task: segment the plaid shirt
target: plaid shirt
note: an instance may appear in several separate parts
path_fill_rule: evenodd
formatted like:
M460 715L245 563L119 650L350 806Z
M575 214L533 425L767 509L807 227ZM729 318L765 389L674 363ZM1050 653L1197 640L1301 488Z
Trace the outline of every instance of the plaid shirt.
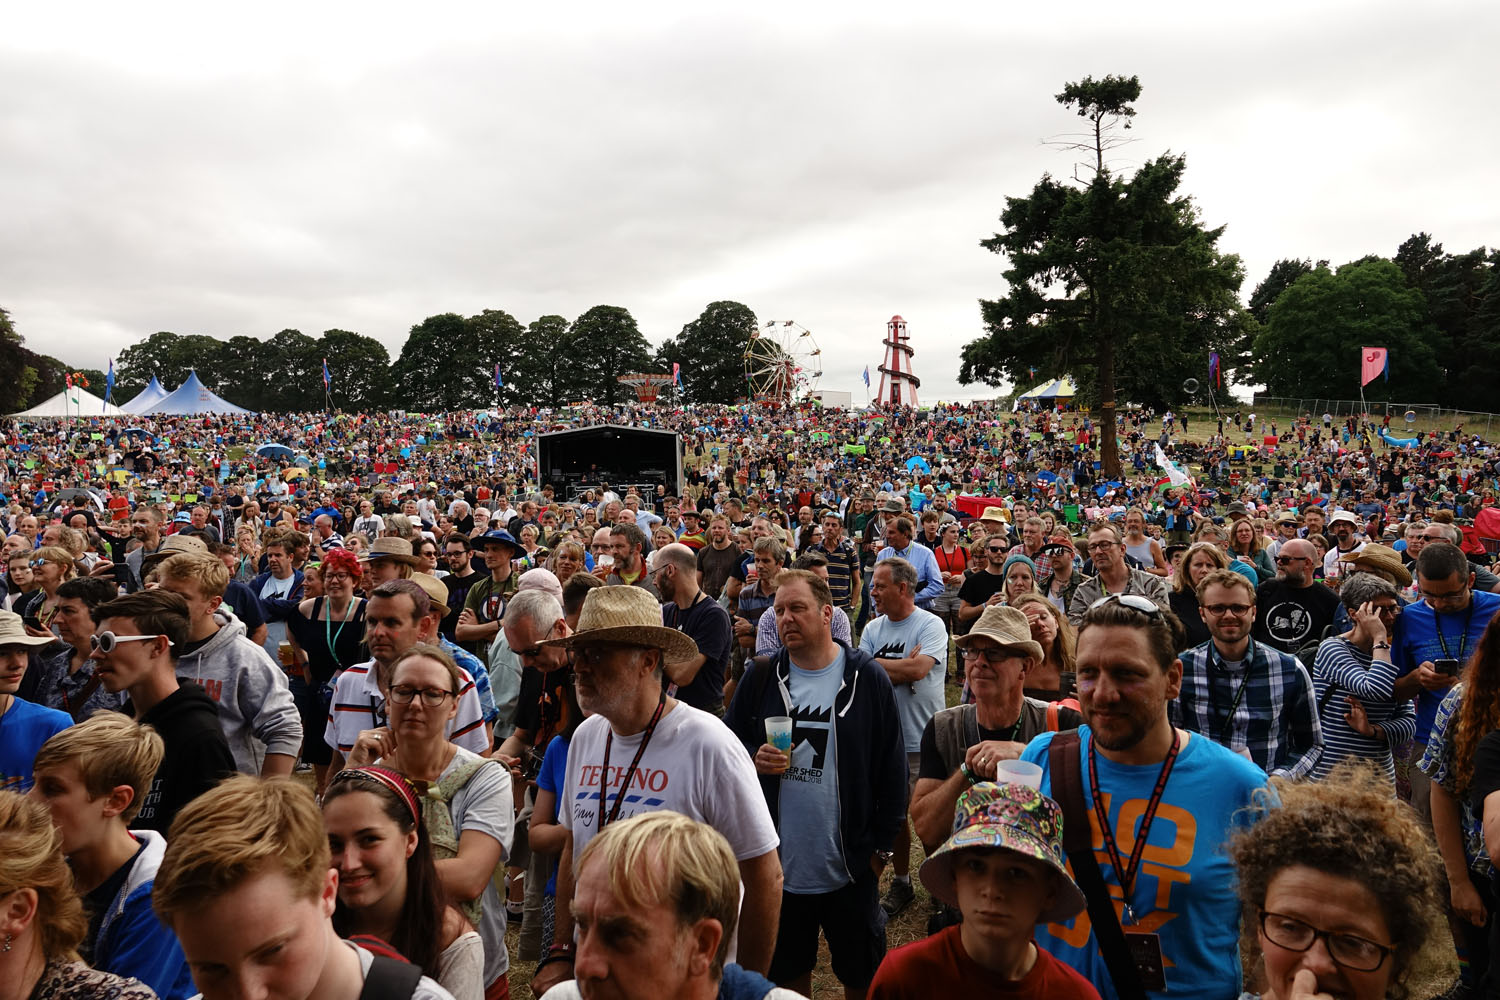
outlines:
M1316 708L1313 682L1298 658L1251 639L1239 672L1228 670L1212 639L1181 654L1183 673L1180 695L1168 705L1173 723L1218 742L1233 750L1248 750L1250 758L1269 774L1301 780L1311 772L1323 749L1323 736Z

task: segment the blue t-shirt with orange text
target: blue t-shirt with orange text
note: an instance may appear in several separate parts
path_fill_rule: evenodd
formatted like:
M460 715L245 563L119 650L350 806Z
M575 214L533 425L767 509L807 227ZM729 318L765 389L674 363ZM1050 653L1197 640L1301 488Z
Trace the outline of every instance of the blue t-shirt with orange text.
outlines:
M1234 869L1224 847L1230 835L1251 820L1244 811L1267 784L1267 775L1251 762L1208 739L1193 735L1180 750L1150 830L1130 900L1137 928L1160 935L1168 991L1149 993L1164 1000L1218 1000L1240 994L1241 970L1239 958L1240 906L1234 890ZM1101 754L1095 757L1103 799L1122 861L1128 863L1136 833L1160 772L1160 763L1139 766L1115 764ZM1037 927L1036 944L1089 978L1105 1000L1118 998L1085 910L1070 922ZM1117 910L1121 912L1123 895L1092 808L1087 757L1091 734L1087 725L1080 727L1080 782L1093 836L1095 854ZM1054 733L1045 733L1030 741L1021 759L1043 766L1042 792L1052 795L1048 752Z

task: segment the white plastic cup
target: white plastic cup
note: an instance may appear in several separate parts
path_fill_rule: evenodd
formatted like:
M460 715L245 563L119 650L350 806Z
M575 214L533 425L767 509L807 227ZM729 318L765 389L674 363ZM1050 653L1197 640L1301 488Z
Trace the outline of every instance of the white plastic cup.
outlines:
M790 752L792 744L792 721L790 717L781 716L765 718L766 739L769 744L784 752Z
M1019 783L1039 791L1043 773L1043 769L1039 765L1017 759L1013 760L998 760L996 767L996 782L1001 783Z

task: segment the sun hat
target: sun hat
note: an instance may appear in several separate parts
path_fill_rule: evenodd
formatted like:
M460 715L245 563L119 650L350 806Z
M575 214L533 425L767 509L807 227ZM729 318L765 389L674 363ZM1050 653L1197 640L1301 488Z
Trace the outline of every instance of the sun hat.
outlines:
M570 648L576 644L613 643L641 645L661 649L667 662L681 662L695 657L699 652L696 642L686 634L662 624L661 604L651 592L641 587L618 585L593 588L587 594L579 616L577 629L567 637L544 641L538 645Z
M445 617L451 612L446 602L451 598L448 589L439 579L427 573L413 573L410 579L421 587L427 594L434 610L440 613L440 617Z
M504 545L510 547L513 553L520 551L520 546L513 536L507 531L503 529L496 529L487 532L474 539L474 546L482 549L494 545Z
M157 552L144 555L141 561L143 570L147 570L169 557L173 555L185 553L199 555L209 555L207 544L197 535L178 533L165 538Z
M1275 523L1279 525L1286 524L1296 525L1300 523L1296 513L1284 512L1278 516Z
M386 536L377 538L371 542L368 548L360 552L358 558L360 562L368 562L378 559L387 559L413 566L420 566L423 561L413 554L411 542L400 537Z
M22 616L11 611L0 611L0 647L15 645L34 647L49 646L59 641L53 636L39 637L33 636L26 632Z
M1004 523L1008 523L1010 519L1009 511L1005 508L1000 506L990 506L985 508L977 520L982 522L987 521L992 521Z
M1328 518L1329 525L1342 521L1358 527L1360 522L1354 514L1346 510L1341 509L1333 512Z
M986 608L966 635L953 638L955 645L961 647L970 644L975 638L984 637L990 639L1002 646L1020 650L1040 661L1045 656L1041 646L1031 635L1029 621L1024 613L1016 608L1003 605L993 605Z
M1396 584L1402 587L1410 586L1413 579L1411 573L1405 565L1400 554L1387 545L1376 543L1368 543L1357 551L1341 554L1339 559L1360 569L1391 576Z
M906 509L905 505L900 500L892 498L885 501L880 508L881 512L898 514L905 513Z
M958 800L952 834L922 865L918 875L930 894L951 906L958 907L954 870L957 853L966 849L999 849L1012 851L1042 863L1058 874L1053 904L1038 917L1039 923L1059 923L1069 919L1086 909L1085 896L1067 873L1063 850L1063 817L1060 805L1029 786L1018 783L979 782L963 793Z
M1245 503L1238 501L1234 501L1228 505L1227 512L1231 518L1242 517L1249 517Z

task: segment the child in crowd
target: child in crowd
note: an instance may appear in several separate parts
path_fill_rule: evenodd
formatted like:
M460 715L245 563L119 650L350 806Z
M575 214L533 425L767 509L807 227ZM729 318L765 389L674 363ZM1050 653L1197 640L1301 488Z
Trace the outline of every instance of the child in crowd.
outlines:
M47 806L89 917L88 931L77 951L95 969L137 979L151 987L162 1000L184 1000L196 993L175 935L161 924L151 907L151 890L167 844L161 835L151 830L131 831L129 825L139 810L164 754L162 739L149 727L142 726L123 714L104 711L51 737L38 752L34 767L35 783L29 795Z
M1046 998L1050 1000L1099 1000L1092 983L1036 945L1032 937L1036 924L1070 919L1086 907L1084 896L1066 872L1062 843L1061 807L1027 785L985 782L974 785L958 799L954 834L921 865L920 878L932 896L962 911L964 922L888 953L868 990L869 1000L909 1000L948 995L976 998Z

